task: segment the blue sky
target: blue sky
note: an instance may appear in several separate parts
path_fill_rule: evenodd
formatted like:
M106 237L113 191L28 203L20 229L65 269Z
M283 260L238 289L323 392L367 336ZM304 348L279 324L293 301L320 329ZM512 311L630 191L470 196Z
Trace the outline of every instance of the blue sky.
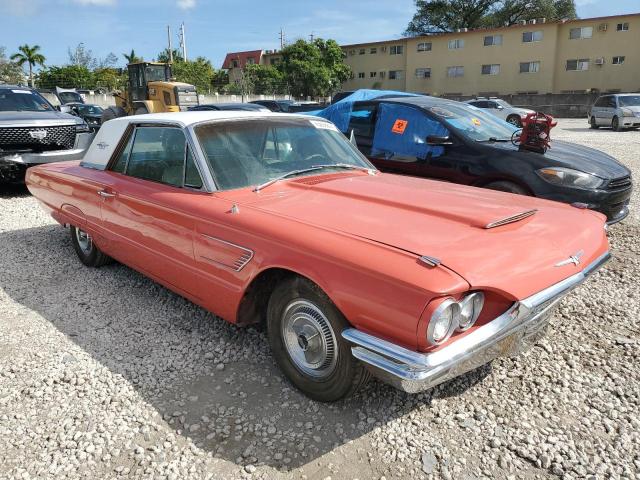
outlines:
M0 46L4 46L9 54L13 53L21 43L39 44L50 65L68 62L67 48L82 42L98 57L104 57L110 52L116 53L124 65L121 54L134 48L138 55L150 60L166 46L166 25L172 26L174 46L178 43L176 34L180 22L185 22L189 58L201 55L211 59L216 67L220 67L226 52L256 49L271 49L279 47L278 34L281 26L288 41L313 35L335 39L341 43L355 43L399 37L414 13L414 0L326 0L320 1L300 0L263 1L199 0L0 0ZM576 0L579 17L588 17L640 12L640 0Z

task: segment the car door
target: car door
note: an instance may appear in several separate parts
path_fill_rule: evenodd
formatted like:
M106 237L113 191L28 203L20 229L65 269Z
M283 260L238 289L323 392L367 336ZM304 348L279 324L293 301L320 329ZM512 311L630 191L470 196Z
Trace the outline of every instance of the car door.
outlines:
M504 119L502 120L506 119L507 115L504 108L502 107L495 101L491 100L486 102L487 106L487 111L498 117Z
M202 181L182 129L172 125L150 125L137 125L130 131L128 140L106 173L110 176L109 184L104 190L101 211L103 228L110 238L108 253L139 270L168 284L178 291L193 295L197 291L192 277L195 266L193 251L194 218L191 213L194 205L208 195L202 188Z
M611 124L614 114L616 106L615 97L610 95L603 97L602 105L599 109L599 124L607 126Z

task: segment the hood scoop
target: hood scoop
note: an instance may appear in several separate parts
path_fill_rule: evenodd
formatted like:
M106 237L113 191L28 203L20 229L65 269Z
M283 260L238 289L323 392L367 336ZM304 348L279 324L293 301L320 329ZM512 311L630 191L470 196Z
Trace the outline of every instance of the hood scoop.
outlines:
M485 229L489 229L516 222L531 216L537 212L537 209L532 209L523 212L500 219L489 223L484 226Z

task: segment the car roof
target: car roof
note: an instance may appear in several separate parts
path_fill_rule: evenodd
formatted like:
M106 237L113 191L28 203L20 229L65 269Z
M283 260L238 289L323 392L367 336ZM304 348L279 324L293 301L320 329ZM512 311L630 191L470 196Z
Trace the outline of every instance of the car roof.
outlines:
M428 108L436 105L451 104L458 104L463 103L443 98L427 96L402 96L398 97L388 96L383 96L370 101L378 103L385 102L408 104L420 107ZM363 103L370 102L368 101L363 101Z
M204 111L191 111L179 112L157 113L120 117L109 121L109 122L136 123L174 123L184 127L210 120L228 120L249 118L268 117L283 118L283 116L301 118L309 118L308 116L278 113L267 111L251 111L229 110L206 110Z
M22 86L7 84L0 84L0 88L11 89L17 89L24 90L35 91L35 90L28 86Z

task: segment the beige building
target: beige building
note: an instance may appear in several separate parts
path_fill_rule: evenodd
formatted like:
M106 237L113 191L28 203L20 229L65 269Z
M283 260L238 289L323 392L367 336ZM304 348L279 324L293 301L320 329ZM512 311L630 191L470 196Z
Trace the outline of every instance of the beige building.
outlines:
M388 89L426 93L437 95L491 95L521 93L573 93L590 91L615 92L640 91L640 14L635 14L554 22L537 19L525 23L498 29L483 29L360 44L344 45L345 61L353 70L353 78L344 84L343 90L365 88Z

